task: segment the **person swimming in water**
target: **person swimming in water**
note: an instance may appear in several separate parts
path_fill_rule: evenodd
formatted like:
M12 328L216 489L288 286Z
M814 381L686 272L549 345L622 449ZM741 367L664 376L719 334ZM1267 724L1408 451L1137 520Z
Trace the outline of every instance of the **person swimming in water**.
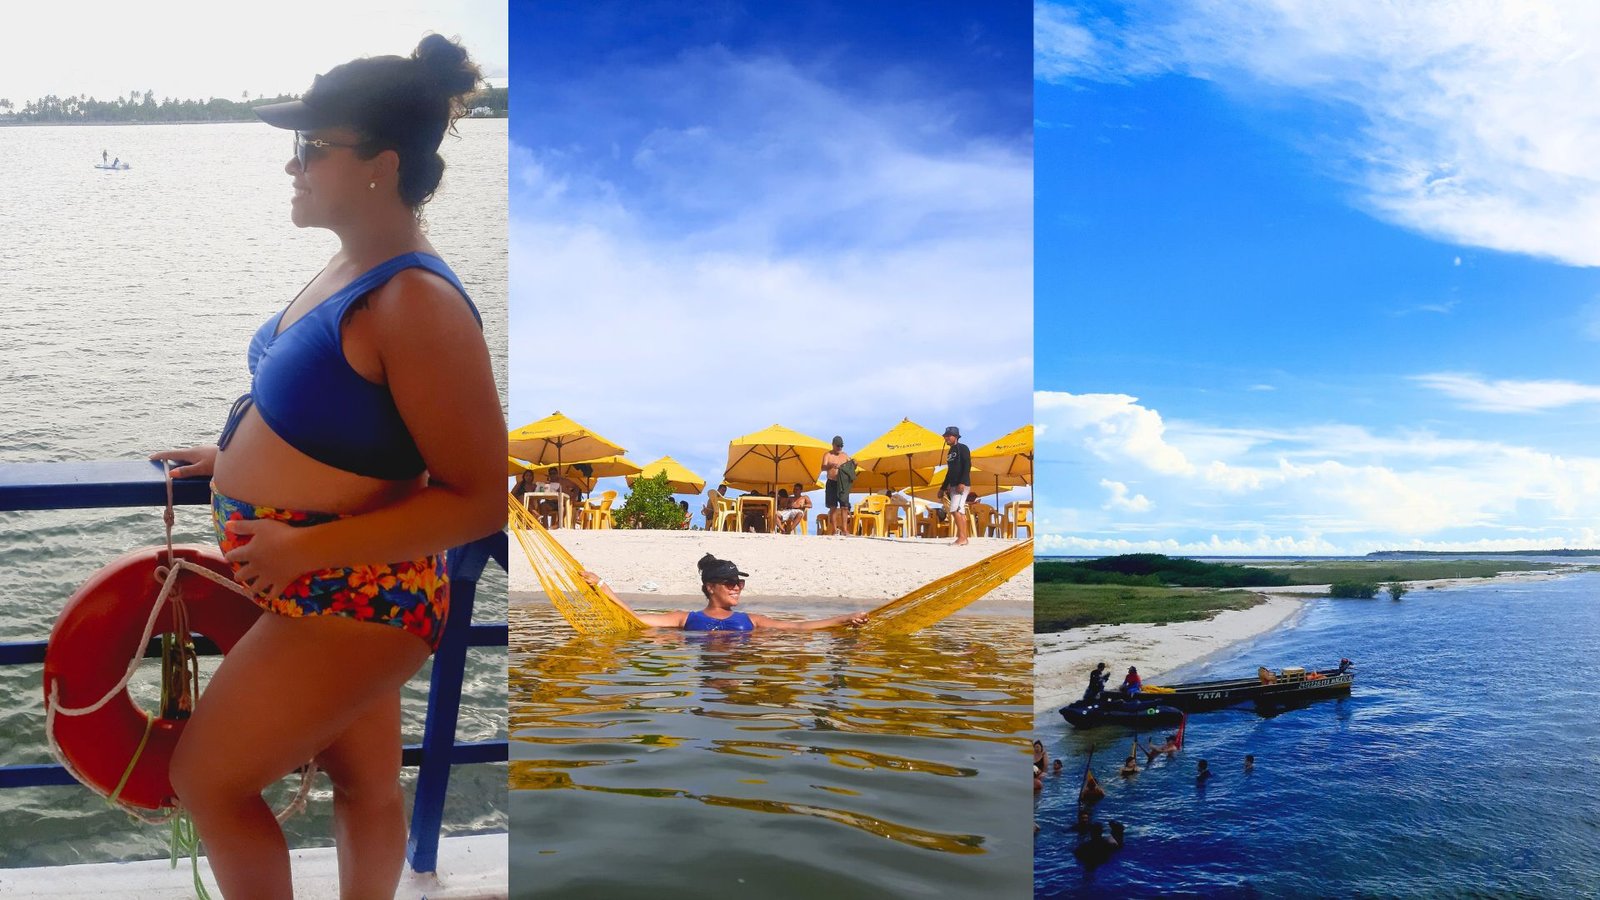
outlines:
M723 631L784 630L813 631L844 625L860 626L867 621L867 613L853 613L821 619L796 621L774 619L763 615L746 613L735 608L741 601L748 574L739 570L736 564L707 553L697 563L707 604L704 610L661 613L634 613L647 626L662 628L677 628L689 631ZM585 571L581 574L585 581L600 590L616 603L631 610L599 576L592 572Z

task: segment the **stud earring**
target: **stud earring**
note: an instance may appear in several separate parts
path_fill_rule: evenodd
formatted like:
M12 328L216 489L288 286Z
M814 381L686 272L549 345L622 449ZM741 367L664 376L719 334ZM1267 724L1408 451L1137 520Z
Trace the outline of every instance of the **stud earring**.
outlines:
M374 189L375 189L376 185L375 181L371 182L369 182L369 190Z

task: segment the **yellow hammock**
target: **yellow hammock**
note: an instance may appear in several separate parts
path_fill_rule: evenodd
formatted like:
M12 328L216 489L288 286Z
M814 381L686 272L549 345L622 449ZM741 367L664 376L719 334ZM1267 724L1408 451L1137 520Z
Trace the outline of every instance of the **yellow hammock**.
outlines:
M564 549L536 519L513 498L509 503L511 529L523 547L536 577L556 608L579 633L592 634L626 632L647 627L637 617L582 580L583 566ZM1033 542L1031 538L918 588L872 611L860 631L875 634L909 634L933 624L964 608L1027 568L1033 562Z
M509 494L509 525L522 547L541 586L556 608L579 633L587 635L623 633L648 627L631 612L582 579L583 566L540 524L536 516Z

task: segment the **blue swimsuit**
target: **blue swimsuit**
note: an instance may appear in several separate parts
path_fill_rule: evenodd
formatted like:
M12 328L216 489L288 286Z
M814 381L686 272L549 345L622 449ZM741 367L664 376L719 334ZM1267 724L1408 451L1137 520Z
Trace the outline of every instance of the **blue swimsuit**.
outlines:
M278 330L287 307L263 324L251 341L247 359L253 378L251 391L236 403L218 445L225 447L239 421L252 404L265 423L290 446L319 462L364 476L391 480L410 479L425 471L425 463L386 386L368 381L351 367L342 348L342 324L350 307L407 268L422 268L445 279L458 290L481 325L481 319L458 278L439 257L415 252L400 255L366 271L288 326Z
M734 612L725 619L712 618L702 611L691 611L687 615L682 628L687 631L733 631L744 632L753 631L755 627L748 615L742 612Z

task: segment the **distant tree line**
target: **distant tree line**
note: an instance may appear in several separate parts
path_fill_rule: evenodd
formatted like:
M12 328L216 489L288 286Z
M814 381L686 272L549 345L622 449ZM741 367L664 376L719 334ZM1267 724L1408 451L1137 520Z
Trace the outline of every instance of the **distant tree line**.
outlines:
M1265 569L1228 564L1217 564L1156 554L1130 554L1083 561L1042 561L1035 564L1035 581L1047 583L1124 585L1155 587L1166 586L1227 588L1281 586L1291 584L1290 575Z
M1375 551L1365 555L1370 558L1439 557L1527 556L1584 557L1600 556L1600 549L1545 549L1539 550L1495 551L1429 551L1413 550Z
M9 98L0 98L0 122L19 125L38 124L157 123L248 121L254 119L253 107L295 99L296 95L251 98L247 92L237 101L219 98L201 100L165 98L158 101L151 90L133 92L110 101L78 96L60 97L51 95L16 106ZM468 108L486 106L503 116L507 108L508 88L489 88L468 97Z

